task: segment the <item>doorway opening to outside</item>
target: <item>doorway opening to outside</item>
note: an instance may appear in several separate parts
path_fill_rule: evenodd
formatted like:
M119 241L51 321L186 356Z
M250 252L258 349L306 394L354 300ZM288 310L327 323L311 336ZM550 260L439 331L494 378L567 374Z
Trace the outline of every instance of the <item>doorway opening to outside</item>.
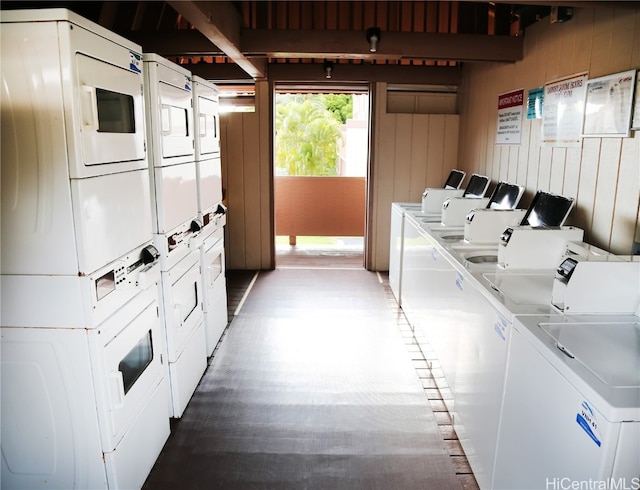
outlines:
M274 185L276 267L328 268L363 268L364 260L367 174L369 155L370 108L368 86L304 87L278 84L275 91Z

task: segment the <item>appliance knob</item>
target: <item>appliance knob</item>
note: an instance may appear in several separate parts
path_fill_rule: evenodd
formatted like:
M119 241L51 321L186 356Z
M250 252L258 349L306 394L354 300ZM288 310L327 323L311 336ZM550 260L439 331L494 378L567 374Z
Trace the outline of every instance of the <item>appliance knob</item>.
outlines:
M227 213L227 207L222 204L218 204L215 214L219 214L222 215Z
M157 249L154 245L150 244L143 248L141 254L141 258L144 264L148 264L153 262L157 260L160 255Z
M193 219L190 226L190 231L192 232L196 232L201 230L203 226L202 221L201 223L200 219Z

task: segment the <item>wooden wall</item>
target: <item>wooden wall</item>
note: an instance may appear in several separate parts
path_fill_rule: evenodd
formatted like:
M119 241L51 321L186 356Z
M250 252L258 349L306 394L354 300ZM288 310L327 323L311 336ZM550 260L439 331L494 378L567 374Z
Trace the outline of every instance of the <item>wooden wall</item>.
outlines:
M527 191L520 207L526 207L537 188L577 198L576 205L567 222L585 229L585 241L616 253L631 254L634 238L637 242L640 187L640 134L632 132L630 138L583 138L582 148L545 148L540 145L541 120L524 120L521 144L516 146L496 146L495 139L498 94L521 88L527 90L544 85L547 81L586 71L592 78L640 67L640 9L574 8L574 18L564 24L551 24L547 18L528 28L525 34L525 55L523 61L512 64L465 64L463 71L463 83L460 94L460 166L468 172L474 171L490 175L494 182L503 179L525 185Z
M271 269L274 265L273 215L273 177L271 162L271 135L272 127L270 120L272 98L269 84L265 82L256 82L256 110L252 113L226 113L221 116L221 145L224 197L228 206L227 224L225 232L226 268L244 270Z
M367 223L367 241L366 260L367 268L371 270L388 270L389 254L390 216L392 202L420 202L422 193L426 187L442 187L451 169L458 166L458 148L459 116L455 114L415 114L391 113L387 111L387 95L386 84L378 83L375 88L374 119L372 150L372 158L369 188L369 213Z

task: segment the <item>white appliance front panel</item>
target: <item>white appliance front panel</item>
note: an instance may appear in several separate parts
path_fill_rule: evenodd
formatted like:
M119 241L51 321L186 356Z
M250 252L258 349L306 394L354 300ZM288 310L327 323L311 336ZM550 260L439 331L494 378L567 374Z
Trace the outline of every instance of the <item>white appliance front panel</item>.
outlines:
M108 482L110 488L118 489L141 488L152 469L170 433L169 410L167 403L169 396L168 380L163 377L162 379L139 412L138 416L116 450L104 454Z
M128 66L117 66L81 53L76 53L77 76L76 99L79 104L79 115L80 137L82 145L82 160L85 166L132 161L142 162L139 168L147 167L145 141L144 106L142 88L142 77L140 72L131 71ZM72 172L72 177L84 177L84 170L81 166L76 172Z
M223 231L221 227L204 244L202 260L204 300L203 305L204 309L205 329L207 344L207 355L210 356L213 352L228 323L227 308L227 299Z
M107 483L100 437L87 335L86 330L74 329L2 328L1 355L2 396L1 401L1 434L2 456L1 479L2 488L23 489L50 488L83 489L107 488Z
M503 407L497 450L495 473L492 488L513 490L518 489L545 488L556 478L565 478L569 481L605 480L611 476L620 427L608 421L591 401L590 393L579 391L530 344L515 328L512 333ZM581 422L586 417L594 422L596 427L593 431Z
M157 167L195 160L193 121L192 81L190 72L180 66L152 53L143 54L145 74L145 88L146 118L148 142L151 146L150 165Z
M220 156L206 160L196 161L196 165L198 182L198 210L205 215L207 212L214 211L217 206L222 200L222 181L221 160Z
M94 369L94 381L96 386L100 420L101 420L103 451L108 452L115 450L120 442L139 416L139 412L164 377L166 367L162 365L161 355L164 349L163 334L158 314L157 289L153 287L141 294L110 317L99 329L92 331L90 340L97 365Z
M6 23L7 17L3 14L2 34L3 90L11 96L3 99L3 128L13 128L16 136L28 146L39 142L47 153L52 144L64 141L68 146L68 176L78 178L143 168L147 166L144 145L145 130L143 117L141 67L131 61L140 57L141 47L127 42L119 36L110 33L99 26L76 16L73 23L54 20L65 15L52 15L68 12L61 9L44 9L41 16L46 19L47 13L53 16L50 22L29 22L30 11L16 11L8 15L15 23ZM85 75L90 76L84 88L97 87L125 95L128 102L126 107L135 125L131 133L113 133L114 125L103 126L101 131L83 127L81 101L92 90L85 90L77 84ZM79 58L97 60L92 66L100 73L110 75L97 80L84 70L80 77L75 57L77 51ZM101 93L100 102L102 121L113 120L114 111L104 108L125 107L112 104L112 99ZM83 146L100 151L100 157L89 163L103 163L109 165L85 165ZM5 110L15 112L11 118ZM16 22L23 17L25 22Z
M191 331L191 335L186 339L183 349L178 358L169 362L169 374L171 390L172 417L177 418L181 417L199 382L207 366L206 345L206 341L203 322L201 322Z
M195 152L196 160L210 157L214 153L220 153L219 110L219 99L217 87L213 84L199 77L194 76L193 81L194 112L195 124Z
M167 272L162 272L162 286L163 308L167 342L167 349L170 362L175 362L180 355L194 328L202 322L203 315L202 304L202 286L200 268L200 251L194 251Z
M152 170L155 177L155 210L156 214L155 233L163 234L171 231L183 224L197 218L198 214L196 167L194 161L181 164L156 168Z
M74 213L76 217L76 235L80 273L88 274L109 263L131 250L152 239L151 202L148 173L146 169L131 172L112 174L94 178L73 180L71 184Z
M162 142L162 155L163 159L188 155L194 155L193 121L192 102L191 93L181 88L175 87L167 83L160 82L159 87L160 97L159 101L160 105L160 131Z

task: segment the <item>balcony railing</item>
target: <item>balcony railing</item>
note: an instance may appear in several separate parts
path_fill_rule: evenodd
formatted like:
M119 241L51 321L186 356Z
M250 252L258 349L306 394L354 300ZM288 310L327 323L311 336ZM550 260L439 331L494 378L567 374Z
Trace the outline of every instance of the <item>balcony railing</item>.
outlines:
M275 176L275 230L277 236L289 236L290 245L295 245L297 236L364 236L365 224L365 198L366 186L364 177L329 177L307 176Z

